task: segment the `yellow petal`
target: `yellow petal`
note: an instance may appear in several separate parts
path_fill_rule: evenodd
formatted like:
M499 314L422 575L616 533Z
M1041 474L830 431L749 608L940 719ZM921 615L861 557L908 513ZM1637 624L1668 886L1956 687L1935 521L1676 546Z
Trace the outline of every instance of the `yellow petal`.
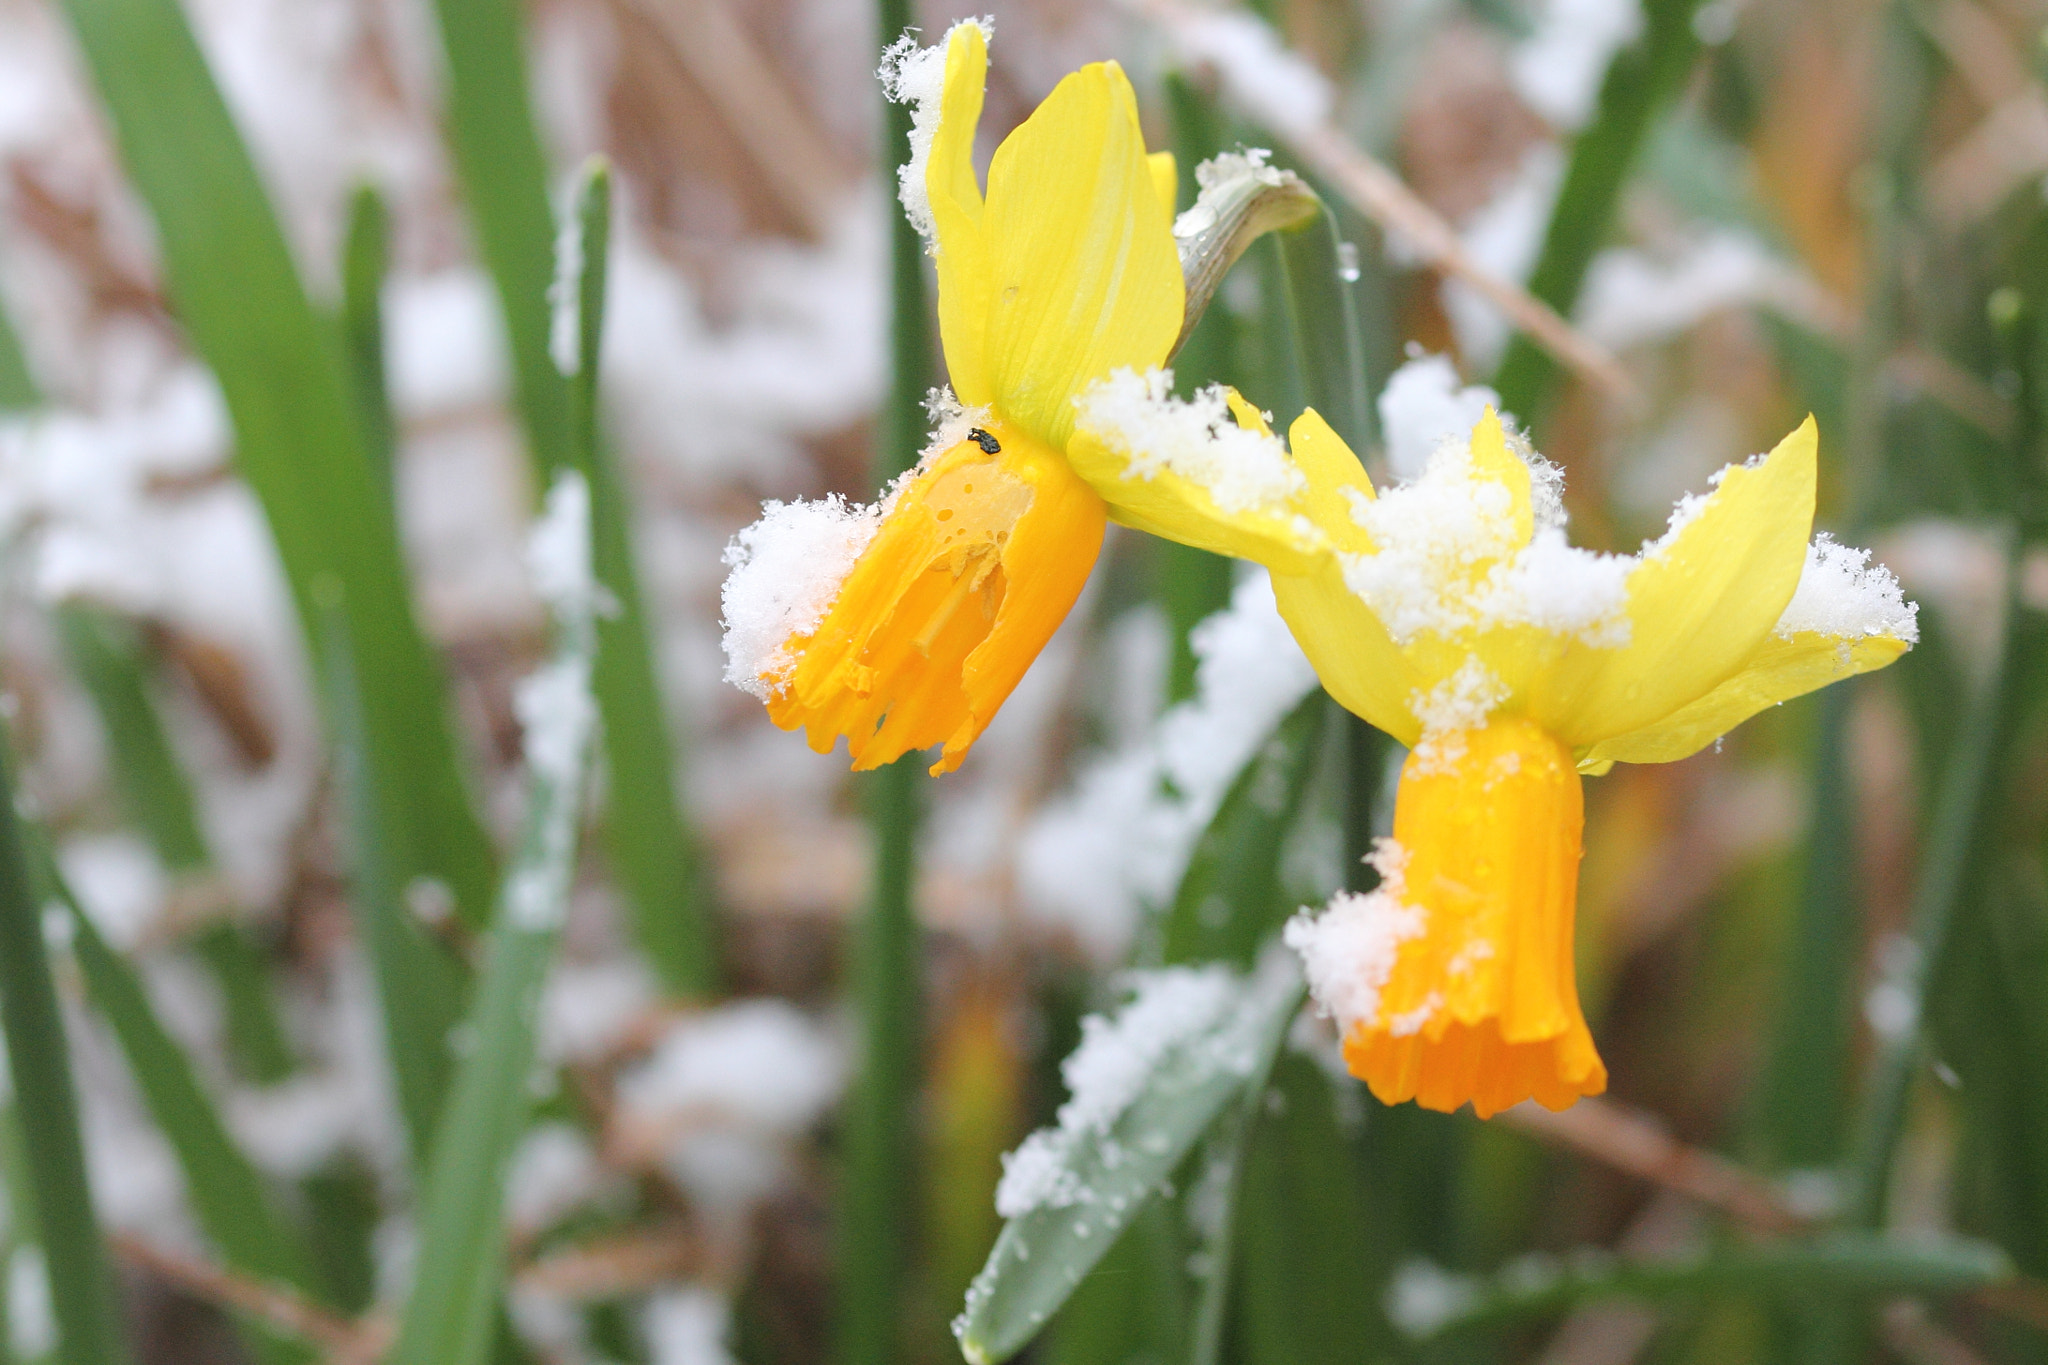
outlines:
M1174 153L1166 151L1149 154L1148 163L1153 179L1154 188L1170 222L1174 216L1178 190L1177 169Z
M985 35L979 23L967 22L956 25L949 34L940 117L927 165L926 186L935 228L934 254L938 288L938 317L950 381L959 400L970 406L987 406L992 396L984 357L985 321L989 310L987 254L982 225L984 206L972 160L975 136L982 107L988 61Z
M1170 470L1160 469L1143 478L1130 475L1128 455L1107 445L1096 433L1082 429L1070 437L1066 455L1075 473L1108 502L1110 519L1133 529L1226 556L1251 560L1279 572L1306 573L1326 549L1326 542L1287 505L1266 510L1225 512L1202 485Z
M1766 641L1797 586L1804 564L1815 499L1817 431L1810 417L1759 463L1730 467L1699 511L1669 540L1649 551L1627 581L1630 640L1620 648L1597 649L1574 642L1533 685L1529 710L1538 723L1583 753L1602 741L1658 725L1718 687L1741 669Z
M1072 400L1088 384L1123 366L1142 372L1162 363L1181 326L1184 290L1178 255L1145 153L1134 94L1117 64L1098 62L1068 76L994 154L982 224L987 276L979 356L996 411L1056 449L1064 448L1076 420ZM949 365L954 363L954 337L945 334Z
M1517 547L1527 544L1533 535L1533 514L1530 470L1522 459L1508 449L1502 424L1494 409L1489 405L1472 433L1470 442L1474 472L1477 477L1493 479L1507 487L1512 498L1514 537L1512 543Z
M1299 499L1303 512L1341 550L1358 553L1372 550L1370 538L1351 514L1356 500L1372 501L1377 495L1358 457L1315 410L1309 407L1290 425L1289 445L1296 464L1307 478L1309 490Z
M1272 581L1280 613L1331 695L1350 711L1412 748L1422 729L1410 710L1410 700L1423 681L1404 651L1395 644L1375 614L1346 587L1337 557L1325 554L1307 574L1274 573Z
M1653 725L1595 743L1579 762L1582 769L1601 769L1612 762L1653 763L1676 761L1702 749L1759 711L1848 677L1887 666L1905 652L1909 642L1889 635L1848 640L1815 632L1801 632L1788 640L1772 635L1743 668L1706 695Z

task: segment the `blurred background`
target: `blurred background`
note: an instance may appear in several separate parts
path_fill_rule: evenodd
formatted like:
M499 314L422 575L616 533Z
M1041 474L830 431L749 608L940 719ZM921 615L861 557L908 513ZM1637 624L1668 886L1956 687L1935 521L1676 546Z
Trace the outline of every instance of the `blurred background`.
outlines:
M625 609L600 627L601 791L520 1076L533 1111L510 1122L487 1275L493 1359L671 1364L957 1360L946 1326L997 1237L1000 1161L1065 1098L1058 1066L1127 968L1164 962L1160 924L1208 866L1230 914L1265 923L1345 881L1345 794L1386 761L1323 703L1258 582L1224 562L1115 531L1083 601L957 774L851 776L722 680L718 603L728 541L770 499L867 494L923 440L914 398L942 379L901 225L875 65L906 16L933 42L960 11L793 0L0 0L0 663L26 846L63 876L17 896L14 993L41 923L69 1046L10 1038L18 1081L3 1124L5 1359L115 1360L59 1325L96 1303L37 1193L53 1110L28 1086L24 1047L67 1062L114 1293L109 1332L144 1362L379 1359L420 1289L431 1127L463 1061L492 1045L462 1020L499 868L522 841L520 681L551 647L523 547L554 471L594 475L599 571ZM1070 69L1114 56L1134 78L1152 146L1178 152L1186 208L1201 158L1252 145L1310 173L1343 243L1324 294L1356 308L1354 428L1377 476L1407 469L1490 389L1564 469L1576 543L1631 551L1720 466L1767 448L1811 410L1822 427L1822 524L1892 567L1921 606L1921 645L1895 667L1764 714L1707 753L1589 781L1579 980L1613 1090L1559 1117L1387 1110L1341 1073L1327 1023L1299 1019L1232 1149L1234 1197L1204 1215L1193 1170L1139 1214L1029 1350L1034 1361L2022 1362L2047 1358L2048 1140L2048 766L2040 378L2048 376L2048 11L2027 0L1268 0L1240 9L989 0L996 30L981 157ZM1263 242L1235 268L1178 364L1182 385L1228 379L1285 422L1327 384L1330 317ZM588 155L613 167L596 443L548 355L554 218Z

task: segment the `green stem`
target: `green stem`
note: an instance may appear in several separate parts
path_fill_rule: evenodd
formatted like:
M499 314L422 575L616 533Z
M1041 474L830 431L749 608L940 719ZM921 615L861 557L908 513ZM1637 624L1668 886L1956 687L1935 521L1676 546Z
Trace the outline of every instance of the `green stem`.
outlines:
M839 1213L840 1301L836 1350L842 1365L886 1365L899 1357L898 1313L913 1222L909 1174L916 1160L912 1113L917 1083L922 984L921 955L913 899L922 778L917 755L910 755L866 778L863 795L874 844L874 869L869 902L853 948L852 977L861 1020L861 1068L847 1113L845 1182ZM926 295L923 243L894 203L890 204L892 299L890 343L893 380L882 416L874 476L878 488L916 463L925 436L920 406L933 377L933 330ZM877 0L879 35L884 47L914 23L909 0ZM892 158L908 146L912 111L902 104L885 105L883 145Z
M77 1105L60 1010L43 938L42 911L16 810L9 744L0 734L0 1008L36 1215L40 1232L63 1365L117 1365L127 1359L85 1165Z

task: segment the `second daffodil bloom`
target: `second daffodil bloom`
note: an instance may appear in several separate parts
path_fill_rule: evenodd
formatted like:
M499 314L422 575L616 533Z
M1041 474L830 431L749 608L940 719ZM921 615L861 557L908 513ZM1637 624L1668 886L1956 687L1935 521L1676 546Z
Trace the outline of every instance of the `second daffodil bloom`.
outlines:
M1573 972L1573 923L1582 826L1581 776L1621 762L1666 762L1692 754L1762 708L1896 659L1916 638L1915 611L1888 572L1823 535L1809 542L1815 502L1817 430L1810 419L1766 455L1721 471L1711 492L1681 502L1666 533L1633 556L1595 554L1566 544L1559 473L1488 412L1468 438L1443 442L1414 481L1376 492L1356 457L1312 411L1294 424L1288 453L1247 408L1232 439L1264 441L1272 468L1285 455L1293 477L1275 474L1257 496L1204 476L1194 445L1158 393L1109 402L1107 387L1087 416L1097 457L1155 485L1155 522L1167 535L1265 552L1280 612L1336 700L1411 748L1398 789L1392 836L1377 849L1378 890L1339 896L1321 917L1299 916L1287 929L1320 1004L1340 1022L1348 1065L1382 1099L1449 1111L1469 1101L1482 1118L1530 1097L1555 1110L1605 1088L1606 1074L1579 1007Z
M1111 509L1067 461L1078 393L1122 366L1144 371L1164 362L1181 329L1185 289L1172 229L1172 159L1146 155L1131 84L1115 63L1096 63L1068 76L994 154L984 197L971 158L987 69L986 28L972 20L955 26L940 47L922 51L905 38L883 70L892 95L916 104L912 160L902 173L905 207L930 242L936 265L941 339L956 401L935 403L938 433L919 465L870 509L828 502L775 505L728 552L735 569L725 588L729 679L761 696L778 726L803 729L821 753L845 735L855 769L873 768L912 750L943 745L934 773L956 767L1072 606L1097 556Z

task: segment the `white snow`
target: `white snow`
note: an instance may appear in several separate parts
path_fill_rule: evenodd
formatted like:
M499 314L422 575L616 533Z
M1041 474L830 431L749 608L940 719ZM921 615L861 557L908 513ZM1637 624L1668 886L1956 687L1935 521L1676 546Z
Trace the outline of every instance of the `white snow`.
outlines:
M1508 66L1515 88L1526 103L1561 132L1574 132L1590 119L1608 68L1616 54L1640 35L1644 20L1638 0L1549 0L1541 6L1534 30L1513 52Z
M6 1307L9 1342L12 1354L20 1359L35 1360L49 1356L57 1346L57 1335L47 1266L40 1247L30 1244L15 1247L7 1265Z
M140 944L163 909L168 886L164 871L151 847L143 840L127 832L73 836L64 840L56 855L65 880L107 944L122 952L130 952Z
M526 1234L541 1233L595 1195L604 1185L604 1170L588 1138L573 1125L557 1120L537 1124L522 1138L512 1157L505 1180L505 1218L514 1229Z
M1069 928L1099 962L1119 958L1143 908L1160 906L1172 894L1193 843L1213 815L1229 784L1282 717L1318 684L1315 675L1278 613L1266 572L1254 569L1240 580L1228 609L1197 625L1190 641L1198 659L1195 696L1167 712L1146 734L1086 768L1071 791L1042 808L1019 841L1018 876L1025 903L1034 916Z
M1223 83L1227 96L1248 116L1280 136L1297 136L1326 123L1336 100L1329 81L1311 62L1288 49L1270 26L1243 9L1205 9L1176 15L1168 32L1183 61L1212 68Z
M537 597L558 617L584 620L607 609L604 591L594 578L592 555L591 501L588 483L580 472L567 469L556 478L545 499L542 515L534 523L527 543L527 563Z
M1885 566L1871 564L1871 551L1839 544L1823 531L1809 545L1803 570L1793 597L1774 629L1778 638L1789 639L1800 633L1816 632L1841 640L1883 636L1917 642L1917 606L1905 600L1899 581Z
M1373 539L1373 551L1344 555L1345 583L1374 611L1397 643L1405 644L1426 632L1450 637L1508 626L1530 626L1573 636L1594 647L1617 647L1629 639L1625 585L1636 560L1570 547L1562 532L1561 471L1534 453L1519 437L1510 436L1507 447L1529 468L1533 538L1520 543L1510 488L1478 470L1468 441L1441 441L1429 456L1419 478L1385 489L1376 500L1354 499L1353 518Z
M1420 476L1432 452L1446 440L1463 440L1489 408L1499 408L1498 394L1488 386L1464 386L1449 357L1417 352L1390 376L1377 401L1389 468L1397 480L1411 480Z
M1378 840L1370 860L1382 878L1380 885L1368 893L1338 892L1320 917L1304 910L1289 921L1283 934L1286 945L1300 955L1310 991L1320 1010L1335 1020L1342 1032L1374 1024L1380 1011L1380 993L1392 973L1401 944L1424 933L1427 910L1403 902L1408 851L1389 837Z
M885 50L877 76L889 101L911 104L913 124L909 137L909 160L898 169L899 197L909 220L932 249L936 250L936 227L929 201L926 170L942 113L947 50L955 32L965 25L980 29L986 42L993 42L993 20L988 18L971 18L957 21L940 41L930 48L920 47L911 32L903 33Z
M737 534L722 557L731 570L722 589L726 681L765 701L786 685L797 661L786 649L792 637L809 635L823 621L852 567L878 531L883 514L879 505L850 503L835 494L820 500L770 501L764 505L761 518Z
M1146 480L1171 471L1205 489L1224 513L1262 512L1285 516L1285 499L1306 487L1306 480L1277 436L1239 426L1230 412L1223 386L1211 385L1185 401L1172 394L1172 371L1157 368L1142 374L1122 367L1077 397L1078 425L1127 458L1129 475Z
M565 377L575 377L581 370L581 299L585 262L582 218L572 193L560 212L554 247L554 276L549 288L550 318L549 352L557 371Z
M1133 997L1114 1017L1091 1015L1082 1020L1082 1042L1060 1065L1071 1098L1058 1110L1057 1127L1033 1133L1017 1151L1004 1157L1004 1174L996 1193L996 1211L1011 1219L1041 1207L1067 1207L1093 1198L1071 1173L1068 1158L1076 1142L1108 1134L1169 1052L1218 1023L1236 998L1237 976L1225 967L1210 965L1130 973L1124 980Z
M1398 1269L1388 1285L1385 1306L1388 1318L1405 1334L1418 1338L1430 1335L1471 1306L1479 1297L1479 1288L1470 1277L1453 1274L1426 1260L1412 1258Z
M1247 190L1248 182L1263 186L1280 186L1286 182L1286 174L1268 164L1271 152L1262 148L1248 148L1220 154L1198 164L1194 172L1198 190L1196 201L1176 217L1172 229L1176 241L1183 242L1213 227L1218 219L1218 204L1236 197Z
M733 1002L675 1023L647 1059L620 1074L616 1093L622 1117L656 1143L668 1171L712 1213L735 1219L785 1178L789 1148L833 1103L845 1081L845 1060L837 1043L819 1026L785 1000L762 998Z
M1565 155L1555 143L1541 142L1531 147L1514 174L1506 178L1490 201L1460 225L1460 238L1473 262L1500 278L1523 282L1535 264L1565 171ZM1500 360L1512 328L1492 302L1458 279L1446 278L1441 287L1441 297L1467 366L1477 371L1491 371Z
M1592 263L1573 315L1580 332L1609 349L1620 350L1678 335L1713 314L1741 306L1769 301L1784 287L1789 271L1751 233L1714 229L1674 251L1656 255L1636 247L1615 247L1601 252Z
M733 1358L727 1344L731 1313L727 1297L704 1285L686 1284L676 1288L663 1289L648 1299L643 1323L651 1365L732 1365Z

